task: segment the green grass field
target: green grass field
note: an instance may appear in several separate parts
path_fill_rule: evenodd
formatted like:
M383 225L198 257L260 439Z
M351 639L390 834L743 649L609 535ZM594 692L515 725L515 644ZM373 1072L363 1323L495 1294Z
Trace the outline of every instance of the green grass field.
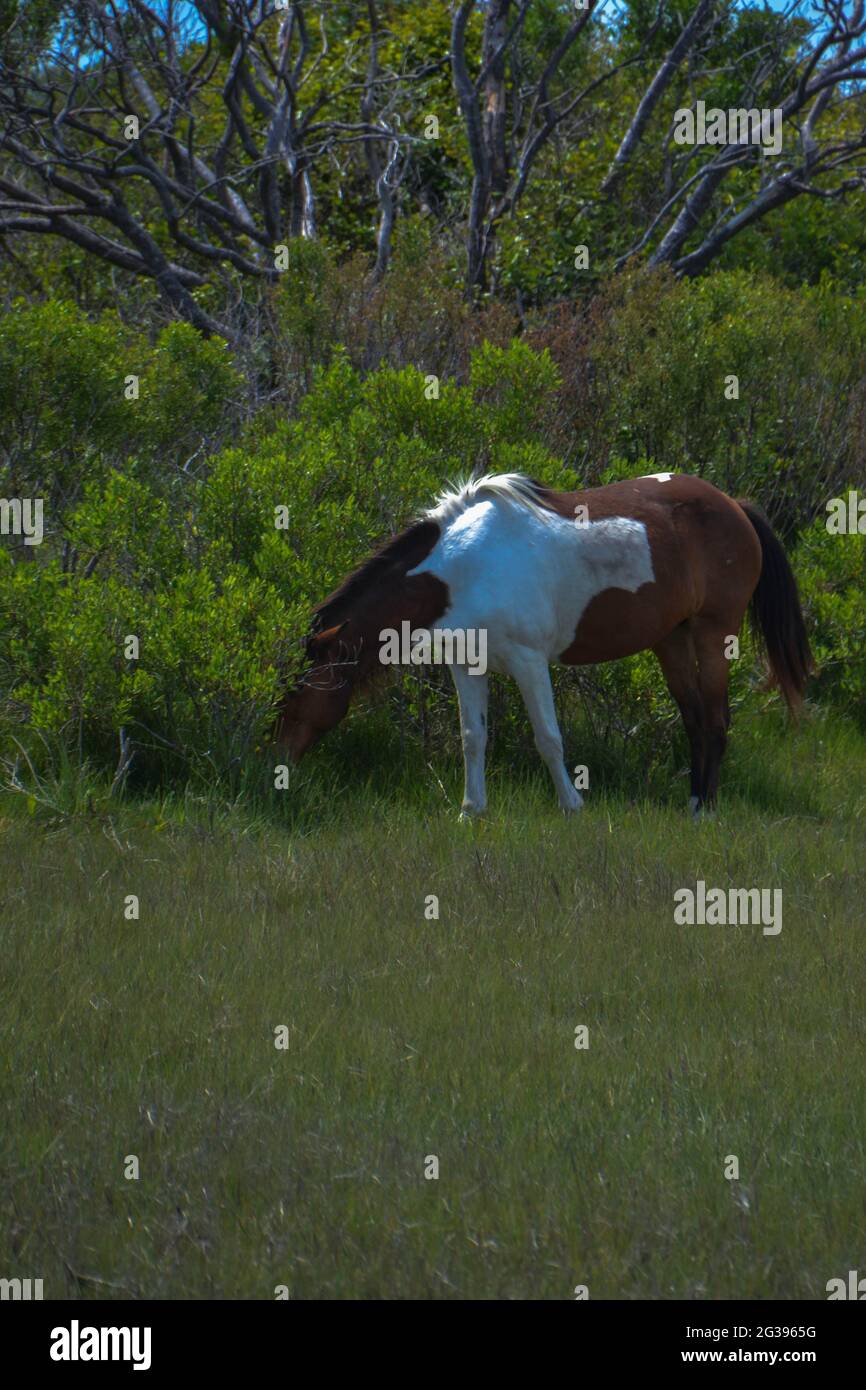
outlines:
M571 1298L582 1283L592 1298L826 1298L826 1280L866 1266L866 1050L863 1027L866 878L866 741L853 729L815 716L795 735L772 715L741 721L725 770L718 817L693 826L685 810L686 785L673 771L623 792L599 788L580 817L562 819L542 771L494 767L489 818L473 827L456 823L457 744L435 766L356 771L351 731L305 765L281 814L212 797L88 804L56 815L10 794L2 804L2 1274L45 1279L45 1297L271 1298L280 1284L295 1298ZM701 878L711 885L783 889L783 931L773 938L753 926L675 926L673 893ZM123 917L128 894L139 896L140 920ZM439 896L439 920L424 917L429 894ZM127 1155L139 1158L139 1179L125 1178ZM575 1049L577 1026L589 1027L589 1048ZM724 1176L729 1154L739 1158L739 1180ZM429 1155L438 1157L439 1179L424 1177Z

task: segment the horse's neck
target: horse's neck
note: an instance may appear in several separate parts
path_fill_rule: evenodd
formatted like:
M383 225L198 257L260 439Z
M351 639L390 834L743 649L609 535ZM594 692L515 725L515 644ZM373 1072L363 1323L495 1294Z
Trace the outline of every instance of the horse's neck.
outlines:
M401 633L403 623L408 623L411 630L428 629L445 611L449 604L449 590L441 580L430 574L395 576L365 608L356 615L356 621L363 636L363 667L366 673L372 661L377 660L382 638L380 634L387 629Z

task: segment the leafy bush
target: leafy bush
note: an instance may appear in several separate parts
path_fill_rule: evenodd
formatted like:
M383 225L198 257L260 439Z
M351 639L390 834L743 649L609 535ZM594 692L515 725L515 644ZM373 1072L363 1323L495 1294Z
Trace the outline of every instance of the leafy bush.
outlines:
M655 468L699 474L733 495L750 495L768 509L787 534L810 522L860 464L866 416L866 320L860 300L832 294L824 287L793 292L768 279L739 271L720 273L696 282L677 282L668 274L634 275L615 280L584 315L566 314L530 335L533 345L549 348L562 373L559 413L550 445L569 462L585 486L595 484L615 457L629 463L648 459ZM726 398L726 384L736 376L739 398Z
M4 496L44 497L49 527L55 527L63 512L78 501L88 483L104 478L111 468L125 469L132 454L151 476L165 478L198 450L208 453L224 435L240 380L222 340L205 340L187 324L173 323L163 330L154 345L127 331L115 316L107 314L93 323L69 303L51 301L36 306L21 305L0 319L0 484ZM138 399L128 394L127 379L138 377Z
M49 480L50 514L43 546L0 546L0 737L29 744L36 759L57 745L111 773L121 736L135 744L134 775L151 778L193 772L237 778L267 737L276 700L299 662L310 610L380 542L407 523L447 483L478 469L525 471L561 488L574 485L574 473L551 450L577 418L586 452L585 479L595 483L690 462L722 485L801 518L842 466L825 454L814 477L802 448L784 468L776 452L782 433L823 400L823 427L845 458L852 405L837 406L828 386L857 376L830 342L822 350L806 407L788 381L788 396L763 397L762 355L773 351L772 332L753 314L743 277L733 276L711 289L673 286L660 279L625 292L616 314L597 323L591 384L581 384L555 333L546 352L519 340L504 346L488 341L469 355L465 382L441 379L435 392L427 363L364 372L333 342L294 414L281 418L268 406L239 433L236 442L213 453L204 445L194 467L179 466L202 430L229 408L238 379L219 344L203 343L185 328L168 328L152 350L129 340L116 323L86 324L64 309L69 348L35 310L0 336L0 354L19 375L1 397L15 451L7 454L7 477ZM829 537L822 523L807 531L797 556L821 674L816 693L862 713L866 688L866 596L862 538ZM651 654L627 662L557 674L554 687L566 724L580 718L615 761L626 744L641 767L668 756L668 736L678 717ZM426 745L453 738L453 701L446 672L407 672L382 690L394 728ZM791 302L768 289L762 305L793 352L796 332L848 313L843 303ZM513 752L529 748L523 711L498 681L490 704L493 742ZM746 700L759 672L748 647L732 671L733 704ZM741 372L741 401L721 405L710 390L725 365ZM134 358L146 385L133 413L116 391ZM614 429L623 452L601 447L602 428ZM71 403L69 416L51 406L61 383ZM15 362L32 333L34 352L25 371ZM129 635L139 638L138 660L126 655ZM24 389L35 371L36 406ZM862 330L851 324L848 347Z
M812 688L814 697L832 701L861 723L866 723L866 536L859 534L832 534L827 531L825 520L818 520L804 535L796 553L796 565L803 602L808 617L817 672Z
M550 359L517 343L507 350L488 345L473 358L471 386L442 382L438 399L428 399L428 379L417 368L381 369L363 379L339 350L328 369L321 369L295 420L281 422L261 436L251 428L241 443L214 456L206 470L171 486L138 459L85 481L80 500L62 514L62 527L29 563L13 563L7 552L0 573L0 666L7 676L6 720L17 729L25 725L62 735L99 763L109 766L122 728L139 743L139 766L163 767L166 756L228 772L266 734L275 701L291 669L313 605L378 542L400 527L450 479L480 466L557 473L557 464L535 437L558 381ZM177 362L171 352L157 363L173 391ZM125 639L138 637L139 659L126 659ZM135 443L147 454L151 422Z

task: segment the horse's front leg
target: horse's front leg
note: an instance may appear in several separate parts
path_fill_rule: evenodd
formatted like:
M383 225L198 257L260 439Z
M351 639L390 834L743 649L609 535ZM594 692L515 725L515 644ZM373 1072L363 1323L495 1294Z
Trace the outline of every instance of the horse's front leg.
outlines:
M514 648L508 655L508 670L517 682L527 708L539 753L550 771L561 809L568 814L578 810L583 806L583 799L572 783L564 764L563 743L557 719L548 663L543 654L526 647Z
M465 787L460 819L480 815L486 808L485 772L485 754L487 739L488 678L486 674L472 674L467 667L453 665L450 667L458 696L465 769Z

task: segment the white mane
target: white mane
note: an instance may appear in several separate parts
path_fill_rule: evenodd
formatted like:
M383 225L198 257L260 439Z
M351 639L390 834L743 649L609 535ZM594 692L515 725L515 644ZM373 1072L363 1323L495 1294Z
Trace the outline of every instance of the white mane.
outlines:
M525 475L517 473L486 475L457 483L440 493L434 505L423 513L424 517L442 523L448 522L472 506L484 495L498 497L524 507L541 519L549 521L554 514L539 504L536 486Z

